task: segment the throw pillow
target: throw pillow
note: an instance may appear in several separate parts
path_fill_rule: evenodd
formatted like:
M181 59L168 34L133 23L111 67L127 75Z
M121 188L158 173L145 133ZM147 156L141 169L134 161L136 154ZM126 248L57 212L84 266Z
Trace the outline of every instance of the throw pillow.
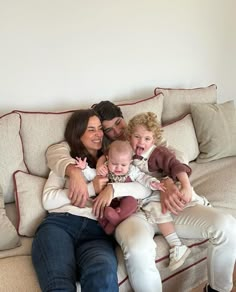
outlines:
M155 94L162 93L164 97L163 106L162 119L162 123L164 124L178 119L185 115L190 113L190 105L193 103L216 103L217 99L217 88L215 84L206 87L194 88L189 89L185 89L163 88L157 87L154 91Z
M13 184L12 175L15 170L20 169L24 171L27 171L23 158L23 154L22 143L21 138L19 133L20 129L20 118L19 114L14 113L10 113L0 117L0 131L1 135L0 144L0 151L1 155L0 162L0 188L1 188L5 203L14 202L14 188Z
M31 237L34 236L36 230L39 225L42 221L46 214L46 210L43 208L42 201L42 196L44 185L47 179L40 177L36 176L20 171L16 171L14 174L15 191L17 211L18 213L18 220L17 229L19 234L25 236Z
M236 155L236 112L233 101L229 101L222 104L191 104L191 111L194 125L199 145L200 153L197 159L197 162L201 163L210 161L225 157L232 156Z
M184 117L182 119L170 124L163 127L164 132L163 133L164 138L168 141L168 145L180 151L184 156L184 162L187 163L196 159L199 154L199 150L198 143L193 123L190 113Z
M4 204L4 198L0 188L0 251L14 248L20 245L21 244L20 241L19 237L15 228L7 216L5 211Z

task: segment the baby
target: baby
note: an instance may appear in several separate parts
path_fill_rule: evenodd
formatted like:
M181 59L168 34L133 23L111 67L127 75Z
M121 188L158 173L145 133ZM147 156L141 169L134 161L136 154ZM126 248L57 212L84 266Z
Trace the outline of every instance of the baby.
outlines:
M131 146L129 142L127 141L116 140L110 144L106 157L107 161L95 170L89 167L86 162L86 159L82 160L83 159L77 158L76 164L82 171L86 179L90 181L97 175L108 176L110 182L120 182L124 183L127 182L136 181L153 190L164 190L163 186L158 179L143 172L136 166L132 165L132 161L133 151ZM98 220L104 229L107 234L112 234L119 223L128 217L137 210L137 200L130 196L125 197L112 199L110 206L105 207L104 214L104 218Z

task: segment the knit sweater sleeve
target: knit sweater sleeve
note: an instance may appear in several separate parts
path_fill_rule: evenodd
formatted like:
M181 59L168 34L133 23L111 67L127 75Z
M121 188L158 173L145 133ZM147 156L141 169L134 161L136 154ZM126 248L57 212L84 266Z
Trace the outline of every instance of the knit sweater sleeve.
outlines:
M55 173L51 171L47 180L44 187L42 201L44 208L49 211L53 209L57 209L67 205L71 205L71 202L68 196L69 192L68 191L67 183L68 183L67 179L64 178L59 176ZM89 197L95 196L95 192L92 181L87 184L88 187Z
M177 179L176 175L181 172L186 172L189 177L191 173L191 168L187 165L183 163L182 163L176 158L175 154L166 147L162 146L160 146L155 148L153 152L151 154L148 161L148 167L150 172L158 171L163 173L163 175L167 175L174 179Z
M72 158L70 154L70 148L67 142L63 142L49 146L46 152L46 156L47 162L48 167L59 176L61 177L65 177L65 175L66 167L70 164L75 164L75 159Z

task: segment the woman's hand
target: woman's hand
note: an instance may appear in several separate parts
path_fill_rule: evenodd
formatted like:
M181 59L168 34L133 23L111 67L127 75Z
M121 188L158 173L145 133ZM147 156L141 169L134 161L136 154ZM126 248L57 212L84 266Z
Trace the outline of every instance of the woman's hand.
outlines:
M71 204L78 207L82 208L85 207L86 201L87 201L89 197L88 192L87 185L82 174L80 170L73 165L69 165L67 168L67 174L69 177L69 194L68 196L71 201Z
M179 215L177 214L182 211L186 203L183 195L176 185L174 183L172 179L170 178L160 181L164 184L164 185L166 189L165 192L161 191L161 195L160 197L161 199L162 213L164 213L164 215L167 211L168 210L175 215Z
M94 215L98 218L103 218L104 212L104 208L107 206L109 206L113 198L113 188L111 184L107 185L93 201L94 201L94 203L92 211Z
M96 194L100 193L105 187L107 185L108 179L109 178L101 176L97 176L93 179L92 183L93 182L94 189Z

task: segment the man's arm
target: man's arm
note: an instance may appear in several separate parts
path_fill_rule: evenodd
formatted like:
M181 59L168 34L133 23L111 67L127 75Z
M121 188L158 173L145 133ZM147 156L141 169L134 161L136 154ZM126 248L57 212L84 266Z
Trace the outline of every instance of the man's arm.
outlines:
M68 196L69 191L66 186L66 179L58 176L52 171L51 171L47 180L44 187L43 194L43 200L42 198L44 208L47 210L51 210L56 209L62 207L66 205L72 205L72 203ZM88 184L89 196L91 197L95 195L95 191L94 189L93 182L89 182Z
M62 143L50 145L46 152L47 163L49 168L59 176L62 177L69 176L69 190L68 197L73 205L81 207L84 207L86 202L88 198L88 194L87 185L82 174L80 169L75 167L75 159L70 156L70 148L67 142L60 142Z
M67 174L66 175L66 170L67 166L71 164L74 165L75 163L75 159L71 157L70 152L70 147L68 143L64 141L60 143L49 146L46 152L46 154L47 164L50 169L51 170L59 176L64 178Z

